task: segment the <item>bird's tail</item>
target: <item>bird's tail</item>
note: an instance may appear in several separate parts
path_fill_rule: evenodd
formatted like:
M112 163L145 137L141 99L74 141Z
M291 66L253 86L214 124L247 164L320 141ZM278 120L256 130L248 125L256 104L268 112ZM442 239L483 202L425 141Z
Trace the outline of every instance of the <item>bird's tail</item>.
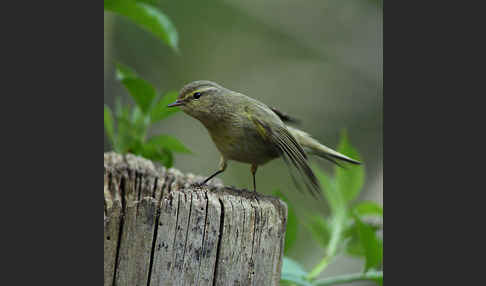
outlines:
M361 162L357 161L342 154L320 143L305 132L295 128L288 126L286 127L289 131L295 138L299 144L303 147L306 152L317 155L330 161L338 165L340 164L335 160L339 160L354 164L361 164Z

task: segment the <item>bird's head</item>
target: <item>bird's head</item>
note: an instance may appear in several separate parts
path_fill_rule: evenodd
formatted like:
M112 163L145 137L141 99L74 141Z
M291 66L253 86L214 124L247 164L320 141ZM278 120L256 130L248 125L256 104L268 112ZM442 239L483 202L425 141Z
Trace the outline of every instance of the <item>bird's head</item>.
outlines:
M202 81L196 81L186 84L180 91L177 100L173 103L168 105L168 107L173 107L178 106L187 114L196 118L202 121L209 117L214 117L215 114L220 111L222 105L225 99L224 99L223 95L228 90L214 82L200 80Z

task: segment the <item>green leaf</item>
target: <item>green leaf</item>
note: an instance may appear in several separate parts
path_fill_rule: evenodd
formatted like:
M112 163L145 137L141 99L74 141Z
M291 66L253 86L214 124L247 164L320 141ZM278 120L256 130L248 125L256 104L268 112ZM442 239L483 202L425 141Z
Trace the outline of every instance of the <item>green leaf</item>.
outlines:
M344 200L348 202L356 198L359 194L364 183L364 174L365 176L364 168L360 165L356 165L346 164L345 168L343 168L336 166L336 186L337 190L341 193ZM347 137L346 132L342 132L341 141L338 147L337 151L341 153L359 161L361 160L359 153L350 144Z
M159 147L159 148L163 148L174 152L185 153L193 153L177 139L168 135L159 135L157 136L151 137L147 142L147 144Z
M335 213L340 209L344 207L343 201L340 193L336 191L335 181L329 176L320 170L318 166L314 164L312 168L316 176L320 182L324 196L329 203L331 210Z
M133 78L131 79L139 78L139 76L130 68L120 63L117 63L115 64L116 68L116 72L115 70L116 78L117 80L122 81L125 79Z
M175 102L179 94L175 91L172 91L168 92L156 103L154 107L151 111L151 122L153 123L161 120L179 111L181 110L177 107L172 107L170 108L166 106L169 105L169 104Z
M382 207L378 204L374 202L370 201L362 201L355 205L353 209L360 217L369 216L367 215L374 216L378 216L383 217L383 211Z
M104 124L106 132L110 140L114 145L114 122L112 113L110 108L106 105L104 105Z
M119 97L117 97L116 102L116 110L115 114L117 123L117 139L114 146L115 151L124 154L130 151L134 145L135 139L132 134L134 129L131 122L130 117L130 110L128 106L122 106L120 102Z
M330 227L327 222L323 217L316 215L308 215L304 224L309 230L313 236L313 237L320 245L325 250L328 246L331 234L331 230Z
M287 257L284 257L283 260L281 280L285 282L290 282L300 286L313 286L310 282L305 279L307 273L301 265L295 261Z
M149 116L145 114L142 112L140 107L138 106L133 106L132 108L131 121L131 128L129 131L131 136L135 137L138 141L142 142L145 141L147 130L149 126L150 120Z
M169 168L173 166L173 157L172 152L164 148L149 144L141 144L139 150L137 150L137 154L138 154L146 158L151 160L160 162L162 164L166 167Z
M285 238L284 253L288 253L289 249L294 245L297 239L298 220L293 207L289 202L287 198L278 190L274 192L274 195L278 197L284 201L287 205L288 212L287 219Z
M122 0L104 0L104 10L115 12L128 18L139 26L155 35L175 51L178 51L178 35L176 30L170 19L161 11L153 5L146 3L149 1Z
M282 270L282 274L291 274L295 276L306 277L307 273L305 270L299 263L292 259L284 256L283 261Z
M160 162L167 168L171 168L173 165L174 160L173 155L173 153L167 150L163 149L160 153L158 153L154 160L156 160Z
M147 114L150 110L153 101L156 96L156 92L152 85L139 77L129 68L120 64L116 64L116 69L117 79L121 81L125 87L126 87L136 103L140 108L144 114Z
M366 261L364 271L365 272L371 269L377 269L381 266L383 257L383 244L381 240L377 236L375 232L372 227L362 222L357 215L354 216L358 228L358 232L361 243L364 250L365 254Z
M118 96L115 102L115 116L117 123L117 133L114 147L115 151L123 154L128 153L141 154L139 150L141 145L143 144L145 129L142 123L143 123L140 108L135 105L131 110L128 105L122 106Z
M346 244L346 253L352 256L362 257L365 256L365 251L362 244L360 240L358 229L356 225L357 224L353 224L345 233L345 238L347 239Z
M365 250L360 240L358 226L356 222L353 223L353 224L348 227L344 233L344 237L346 241L345 249L347 253L348 254L352 256L363 257L366 255ZM379 226L368 224L367 224L375 233L379 230Z

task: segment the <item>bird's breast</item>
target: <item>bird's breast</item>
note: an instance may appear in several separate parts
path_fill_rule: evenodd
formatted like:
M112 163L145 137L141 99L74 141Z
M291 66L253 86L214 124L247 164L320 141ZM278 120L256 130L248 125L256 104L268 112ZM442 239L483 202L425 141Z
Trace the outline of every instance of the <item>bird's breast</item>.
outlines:
M275 147L268 141L263 138L258 132L252 122L246 122L239 120L234 120L230 122L222 121L215 125L208 128L208 130L216 146L223 156L228 159L246 163L261 165L279 156L279 155Z

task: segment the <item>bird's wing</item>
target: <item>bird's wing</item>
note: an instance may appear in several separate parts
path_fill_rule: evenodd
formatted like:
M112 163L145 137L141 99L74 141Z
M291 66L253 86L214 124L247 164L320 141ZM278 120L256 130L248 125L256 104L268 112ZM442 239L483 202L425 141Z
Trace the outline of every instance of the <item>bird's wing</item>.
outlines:
M311 153L328 160L336 164L341 167L345 167L338 163L335 159L358 165L362 162L357 161L326 146L322 144L310 136L310 135L303 131L289 126L287 126L288 131L294 136L299 144L305 149L307 153Z
M301 146L285 127L278 124L269 124L259 116L259 111L255 112L248 112L249 117L254 124L255 124L260 135L273 144L281 153L285 161L288 165L292 164L304 180L306 187L314 197L319 198L321 191L319 182L308 164L306 154Z
M300 122L300 120L285 113L273 107L269 107L282 121L286 123L290 123L299 124Z

